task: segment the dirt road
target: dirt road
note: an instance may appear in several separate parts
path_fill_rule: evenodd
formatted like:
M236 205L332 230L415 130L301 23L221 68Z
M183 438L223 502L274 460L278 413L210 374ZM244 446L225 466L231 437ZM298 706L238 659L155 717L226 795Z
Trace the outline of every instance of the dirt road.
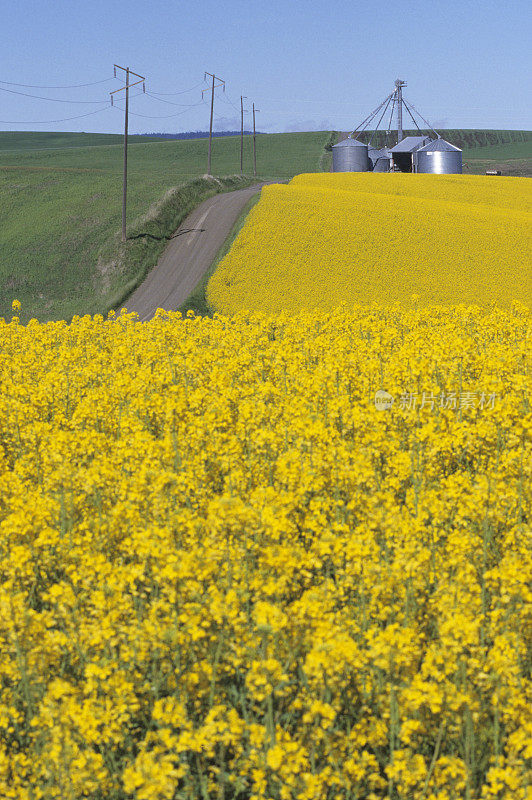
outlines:
M204 201L189 215L172 237L157 264L124 304L129 312L136 311L141 321L145 321L153 317L158 307L168 310L177 310L187 298L211 265L245 205L253 195L260 191L264 182L248 188L218 194Z

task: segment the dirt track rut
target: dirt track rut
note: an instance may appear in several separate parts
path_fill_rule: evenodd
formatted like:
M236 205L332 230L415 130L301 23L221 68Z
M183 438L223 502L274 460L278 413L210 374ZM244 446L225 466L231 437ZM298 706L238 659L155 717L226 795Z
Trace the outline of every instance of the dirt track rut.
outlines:
M262 183L248 188L218 194L202 202L186 219L173 235L157 264L124 304L129 312L136 311L141 321L145 321L153 317L157 309L178 310L210 267L245 205L266 184Z

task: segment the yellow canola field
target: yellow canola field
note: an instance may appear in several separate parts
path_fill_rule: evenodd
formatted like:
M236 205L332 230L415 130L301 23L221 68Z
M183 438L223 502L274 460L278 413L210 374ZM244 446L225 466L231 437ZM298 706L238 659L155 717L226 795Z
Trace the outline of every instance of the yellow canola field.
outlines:
M532 308L531 209L532 179L506 178L491 180L485 176L350 173L299 175L287 185L264 186L259 203L252 209L247 222L209 282L206 299L215 310L230 314L252 309L267 313L316 309L331 310L344 303L392 305L418 295L420 304L491 303L508 307L514 299Z
M75 318L72 323L0 323L0 795L3 800L197 800L204 797L231 800L530 800L532 745L532 529L531 312L518 304L507 311L474 307L367 309L333 313L203 319L162 312L145 325L132 316ZM395 397L390 408L376 408L376 391Z

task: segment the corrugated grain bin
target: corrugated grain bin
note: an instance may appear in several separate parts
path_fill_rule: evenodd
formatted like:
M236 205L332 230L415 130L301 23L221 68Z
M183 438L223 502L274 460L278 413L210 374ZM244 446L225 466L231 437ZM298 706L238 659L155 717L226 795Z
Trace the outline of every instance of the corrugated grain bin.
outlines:
M462 150L442 139L437 139L418 150L417 154L417 173L450 174L462 174Z
M372 168L374 172L387 172L390 170L391 162L391 151L387 148L376 149L370 147L369 152L369 157L372 164Z
M333 159L333 172L350 172L369 171L371 167L368 152L368 146L354 139L347 138L332 147Z

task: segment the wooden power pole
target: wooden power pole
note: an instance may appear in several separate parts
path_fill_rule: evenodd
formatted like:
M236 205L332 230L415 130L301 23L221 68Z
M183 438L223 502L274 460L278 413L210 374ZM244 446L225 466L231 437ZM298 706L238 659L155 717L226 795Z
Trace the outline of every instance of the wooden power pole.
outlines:
M256 140L255 119L255 114L261 110L256 109L253 102L253 150L254 176L256 177L257 173L256 164Z
M129 89L133 86L142 83L145 92L145 77L139 75L131 71L129 67L125 68L115 64L114 71L116 78L116 69L122 69L126 74L126 85L110 93L111 97L111 104L113 104L113 96L114 94L125 90L125 117L124 140L123 186L122 209L122 242L126 242L126 211L127 189L127 157L128 135L128 118L129 96ZM131 85L129 81L131 74L141 79Z
M208 154L208 175L211 175L211 163L212 141L213 113L214 105L214 92L216 87L223 86L223 90L225 93L225 81L211 73L205 72L204 80L208 74L212 78L211 95L210 124ZM202 91L202 99L204 91L209 91L207 88ZM215 81L220 81L219 83L215 84Z
M241 175L243 175L243 152L244 130L244 118L243 99L246 99L246 96L241 96L241 132L240 155L240 167Z

